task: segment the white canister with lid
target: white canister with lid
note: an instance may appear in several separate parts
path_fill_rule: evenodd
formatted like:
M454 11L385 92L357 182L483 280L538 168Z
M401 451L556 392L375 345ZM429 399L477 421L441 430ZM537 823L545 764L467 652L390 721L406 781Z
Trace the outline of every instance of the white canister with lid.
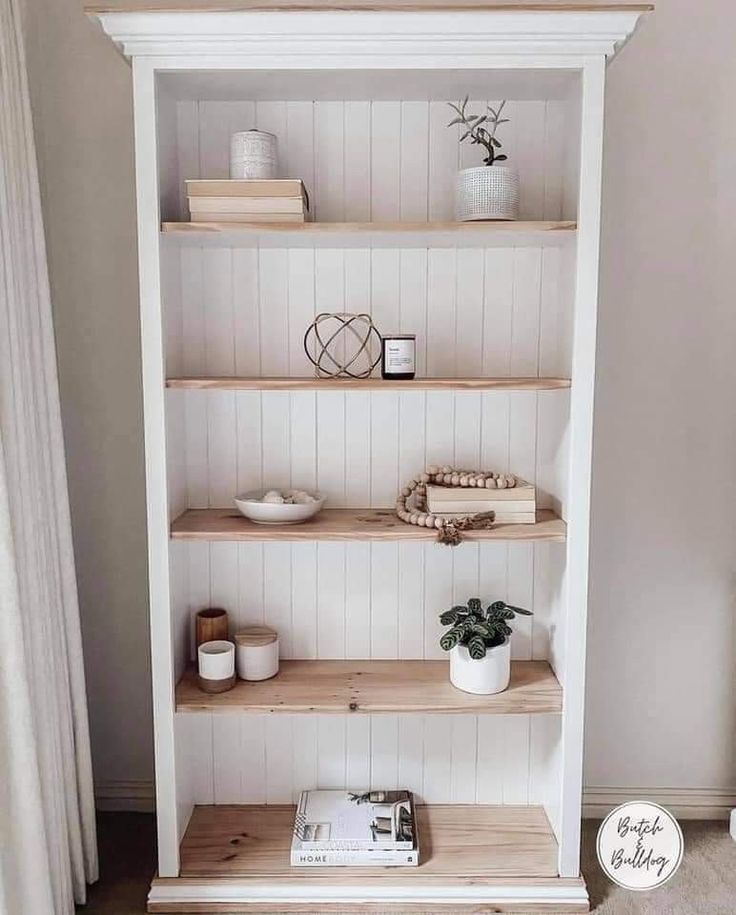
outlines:
M265 626L250 626L238 631L235 636L236 648L236 667L238 677L244 680L255 681L268 679L276 675L279 670L279 644L277 632L269 627Z
M254 129L233 134L231 138L230 155L230 179L272 179L277 177L277 139L275 135L267 132Z

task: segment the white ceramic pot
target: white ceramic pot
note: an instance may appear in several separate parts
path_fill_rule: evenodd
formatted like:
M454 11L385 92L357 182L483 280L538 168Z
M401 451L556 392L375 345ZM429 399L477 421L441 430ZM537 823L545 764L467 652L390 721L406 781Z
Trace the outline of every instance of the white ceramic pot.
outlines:
M462 170L457 174L456 189L456 218L460 221L489 220L514 220L518 217L519 201L519 178L517 172L510 168L495 165L470 168Z
M466 647L461 645L452 649L450 653L450 680L455 687L465 692L482 695L489 695L503 691L508 687L510 679L510 641L507 637L502 645L488 649L485 658L481 660L475 660L471 658Z
M277 177L277 137L270 133L254 129L233 134L231 138L230 161L230 178L235 179L272 179Z
M249 626L237 632L235 636L236 646L236 662L237 676L244 680L255 681L269 679L279 673L279 642L277 633L269 627L263 626Z

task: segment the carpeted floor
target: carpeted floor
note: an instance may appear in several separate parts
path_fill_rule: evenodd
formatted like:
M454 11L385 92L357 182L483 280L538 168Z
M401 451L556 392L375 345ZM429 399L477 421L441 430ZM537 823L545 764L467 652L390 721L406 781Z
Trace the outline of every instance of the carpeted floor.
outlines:
M663 887L650 893L635 893L615 887L603 875L597 863L595 849L596 822L587 821L584 825L583 870L591 896L592 910L597 915L736 915L736 844L729 837L726 824L719 822L686 822L682 824L685 836L685 856L679 872ZM88 905L78 908L79 915L140 915L145 912L145 901L149 882L155 866L154 821L152 815L125 813L104 813L99 815L99 831L101 878L98 884L90 888Z

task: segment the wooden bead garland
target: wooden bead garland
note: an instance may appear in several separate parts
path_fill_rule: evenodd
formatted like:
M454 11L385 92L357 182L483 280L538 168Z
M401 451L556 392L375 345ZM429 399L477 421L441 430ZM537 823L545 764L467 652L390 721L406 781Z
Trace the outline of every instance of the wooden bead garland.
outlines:
M418 526L436 529L438 533L438 541L450 545L457 545L461 539L461 531L471 529L487 529L491 527L495 516L495 512L485 512L472 515L459 515L451 517L440 517L428 512L426 487L428 483L444 486L463 488L472 487L492 490L514 488L517 482L513 475L490 472L482 472L459 469L446 465L441 467L431 466L411 479L402 489L396 501L396 513L400 520Z

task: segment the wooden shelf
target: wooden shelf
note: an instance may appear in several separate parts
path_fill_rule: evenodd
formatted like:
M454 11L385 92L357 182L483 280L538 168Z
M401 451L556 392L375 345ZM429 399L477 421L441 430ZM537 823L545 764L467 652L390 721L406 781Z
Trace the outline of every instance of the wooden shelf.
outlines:
M512 663L511 683L506 691L491 696L476 696L457 690L449 681L448 661L442 660L281 660L279 675L269 680L254 682L239 681L233 690L218 694L208 694L198 689L196 672L190 669L178 684L176 691L176 708L178 712L237 711L256 713L429 713L486 714L553 714L562 712L562 689L547 661L516 661Z
M490 391L550 391L570 388L571 379L558 377L494 377L422 378L401 381L378 378L357 379L302 377L222 377L187 376L167 379L166 386L173 389L196 389L271 391L337 390L455 390Z
M262 235L284 233L307 235L325 233L411 233L484 232L497 234L512 233L516 235L541 232L572 232L578 227L573 221L497 221L447 222L314 222L302 223L172 222L163 222L161 231L167 234L176 233L191 234L248 233Z
M359 882L408 884L448 878L455 884L466 884L497 877L557 877L557 845L543 808L535 806L500 806L442 805L417 807L420 848L419 867L377 868L372 867L310 868L293 869L288 862L295 808L291 806L195 806L181 845L181 877L230 877L309 881L315 880L340 885Z
M268 525L255 523L245 518L233 509L194 509L186 511L171 524L171 538L180 540L231 541L436 541L436 531L407 524L399 520L391 509L323 509L314 519L298 524L280 524ZM537 524L500 524L489 530L467 531L464 536L470 541L531 541L564 542L566 538L566 523L550 511L537 512Z

